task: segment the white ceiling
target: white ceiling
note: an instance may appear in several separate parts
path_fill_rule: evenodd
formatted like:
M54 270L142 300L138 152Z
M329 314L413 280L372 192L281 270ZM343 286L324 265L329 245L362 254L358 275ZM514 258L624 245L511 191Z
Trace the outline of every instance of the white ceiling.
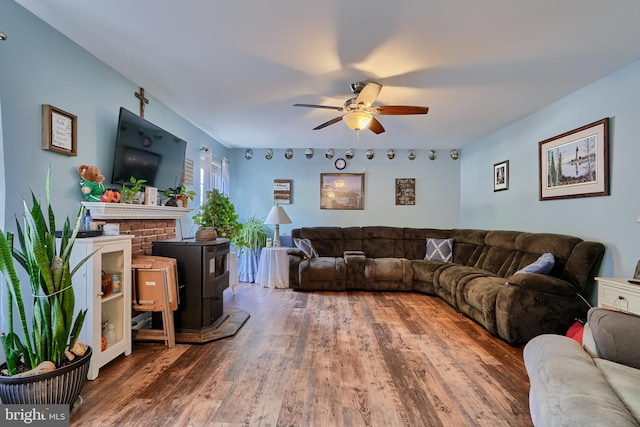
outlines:
M640 2L636 0L315 0L230 0L226 1L184 0L15 0L21 4L198 127L228 147L317 148L461 148L510 124L640 58ZM378 116L387 132L377 135L365 130L358 136L341 122L314 132L314 127L340 114L331 110L293 107L294 102L340 106L351 96L349 83L369 79L384 85L376 103L388 105L414 105L431 107L428 116ZM151 107L146 118L153 121Z

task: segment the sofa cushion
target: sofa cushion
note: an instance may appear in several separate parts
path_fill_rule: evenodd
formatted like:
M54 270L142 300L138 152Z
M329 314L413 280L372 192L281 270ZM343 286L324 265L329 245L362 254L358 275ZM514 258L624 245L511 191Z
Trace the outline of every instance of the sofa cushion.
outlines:
M528 273L549 274L552 270L555 264L555 258L553 254L549 253L543 253L536 261L515 272L514 274Z
M640 341L637 337L637 331L640 330L640 317L635 315L596 307L590 309L587 316L587 320L597 351L599 357L636 368L640 368Z
M621 364L602 359L594 359L594 362L603 374L611 387L626 407L637 420L640 420L640 387L637 386L640 384L640 370Z
M615 426L637 426L637 421L621 401L610 385L602 371L595 365L593 360L575 340L559 335L546 334L535 337L524 347L523 356L526 369L530 379L530 409L533 425L580 426L608 425Z
M453 238L444 239L426 238L426 251L425 260L439 261L448 262L452 262L453 248Z
M311 258L318 257L318 253L309 239L299 238L294 238L294 243L296 247L302 250L307 258Z

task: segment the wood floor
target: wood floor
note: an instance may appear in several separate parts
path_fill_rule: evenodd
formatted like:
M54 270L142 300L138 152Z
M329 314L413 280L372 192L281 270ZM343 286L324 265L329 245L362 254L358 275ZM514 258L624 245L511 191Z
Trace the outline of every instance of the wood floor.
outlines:
M511 347L453 309L439 298L410 293L306 293L283 289L267 289L254 284L241 283L234 297L229 290L225 290L225 306L234 306L250 313L251 317L234 337L201 345L178 344L173 350L157 343L134 343L134 352L128 357L122 356L101 369L97 380L88 381L81 394L83 402L72 414L71 425L86 426L387 426L532 426L528 411L528 379L522 362L522 348Z

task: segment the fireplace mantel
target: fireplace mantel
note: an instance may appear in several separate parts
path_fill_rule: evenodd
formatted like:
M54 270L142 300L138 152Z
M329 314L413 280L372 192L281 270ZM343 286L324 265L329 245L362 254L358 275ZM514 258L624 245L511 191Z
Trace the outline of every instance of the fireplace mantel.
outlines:
M155 206L135 204L113 203L91 202L82 202L83 206L89 210L92 218L102 220L133 219L177 219L181 218L193 210L192 208L178 207Z

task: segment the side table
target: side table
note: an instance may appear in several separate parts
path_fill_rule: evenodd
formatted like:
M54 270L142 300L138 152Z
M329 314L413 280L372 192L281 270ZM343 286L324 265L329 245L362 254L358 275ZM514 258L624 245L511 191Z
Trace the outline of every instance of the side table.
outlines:
M638 285L629 283L626 278L610 278L596 277L598 288L598 306L627 312L640 315L640 286Z
M287 247L264 247L261 252L256 280L256 283L260 283L263 287L276 288L289 288L289 275Z

